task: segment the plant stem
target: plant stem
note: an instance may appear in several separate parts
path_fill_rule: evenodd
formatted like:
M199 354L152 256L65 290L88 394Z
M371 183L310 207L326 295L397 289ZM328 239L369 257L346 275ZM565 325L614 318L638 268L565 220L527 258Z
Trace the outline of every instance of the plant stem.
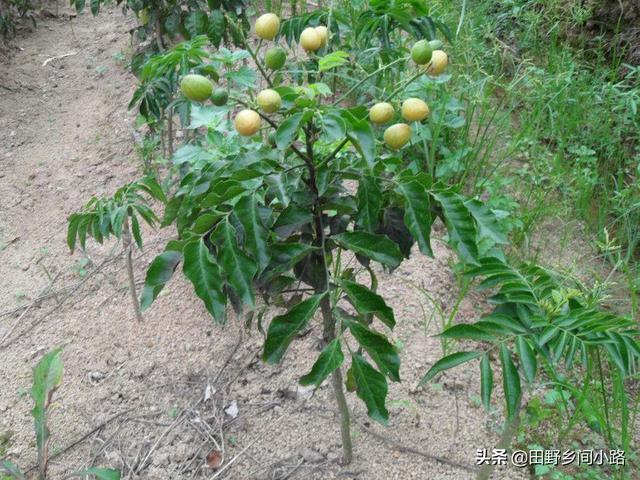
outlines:
M132 242L129 224L129 217L127 213L124 219L122 236L123 240L123 246L126 253L126 264L129 283L129 288L136 319L140 322L142 322L143 318L142 316L135 286L135 282L132 257Z
M505 426L496 447L498 449L508 449L512 443L513 439L517 432L520 424L520 415L521 407L519 404L516 411L512 417L507 419ZM495 466L490 463L485 463L481 468L476 476L476 480L489 480Z
M340 415L340 423L343 453L343 462L345 465L351 463L353 457L352 452L352 442L350 428L350 412L345 398L341 368L338 368L332 373L331 380ZM336 337L335 326L335 321L332 314L329 296L325 296L321 302L321 309L323 320L323 336L326 343L330 342Z
M325 274L324 286L317 288L317 293L325 293L320 303L323 321L323 339L327 345L336 338L336 328L335 319L332 312L330 292L330 276L327 263L325 235L317 183L316 167L314 161L314 153L313 148L316 132L312 124L305 128L306 142L306 157L305 162L309 172L309 185L315 196L314 215L316 235L316 240L319 240L322 254ZM343 464L350 464L352 460L352 444L350 428L350 415L344 392L344 384L341 369L337 368L332 374L331 380L340 416L340 423L343 452Z
M357 89L364 83L374 76L387 69L393 65L402 61L406 61L408 57L401 57L388 64L384 65L368 75L350 89L337 100L333 104L333 106L339 105L343 101L353 92Z

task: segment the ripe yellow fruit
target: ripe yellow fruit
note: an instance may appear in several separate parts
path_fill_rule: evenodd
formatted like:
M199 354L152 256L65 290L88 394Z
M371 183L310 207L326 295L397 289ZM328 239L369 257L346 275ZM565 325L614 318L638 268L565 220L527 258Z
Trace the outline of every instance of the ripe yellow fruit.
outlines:
M429 114L429 110L428 106L425 102L420 99L416 98L408 98L403 102L401 110L402 116L406 121L412 122L416 121L420 121L426 118Z
M235 128L237 132L241 135L246 136L251 136L258 132L260 128L261 123L261 119L258 113L253 110L246 109L239 112L236 116L234 122Z
M393 125L386 129L384 133L384 140L387 145L392 149L397 150L401 148L406 145L409 140L411 136L411 129L408 124L403 123L399 123Z
M264 112L269 113L274 113L280 108L281 104L281 98L279 94L274 90L270 89L265 89L260 92L257 96L257 102L260 107Z
M255 25L255 29L256 35L260 38L267 40L273 40L278 33L280 26L280 20L278 16L272 13L266 13L261 16L256 20Z
M374 104L369 111L369 116L371 121L376 124L383 124L389 122L393 117L395 112L393 107L390 103L384 102Z
M444 72L448 64L448 56L444 51L440 50L434 50L432 53L431 63L427 67L427 73L433 76L438 76Z
M322 25L320 26L315 27L316 32L320 35L321 41L321 48L326 46L328 41L328 36L329 32L327 27Z
M308 27L302 31L300 37L299 42L302 48L306 51L312 51L314 52L321 48L322 44L322 39L319 33L312 27Z

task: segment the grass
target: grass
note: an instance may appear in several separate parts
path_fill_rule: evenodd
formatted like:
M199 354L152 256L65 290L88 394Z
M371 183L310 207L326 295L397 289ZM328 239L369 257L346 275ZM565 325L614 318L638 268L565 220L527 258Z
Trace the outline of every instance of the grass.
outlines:
M545 1L545 8L535 8L538 2L521 1L483 2L467 9L458 37L451 47L453 62L461 73L456 72L456 87L471 93L474 117L479 125L487 125L489 119L493 128L480 134L480 140L487 143L479 151L483 157L467 163L468 177L482 182L473 186L494 198L497 190L504 193L493 202L516 211L521 224L513 225L515 244L526 244L536 225L546 218L558 217L568 221L578 217L588 228L594 246L603 241L606 232L620 247L618 256L626 266L629 289L637 292L638 282L637 256L640 240L640 189L637 182L640 171L640 67L625 65L621 58L608 56L604 49L581 48L599 43L584 37L581 27L589 13L576 2ZM457 25L462 2L436 2L436 13L445 16L449 25ZM568 34L578 31L575 49L568 46Z
M538 231L551 225L555 228L546 234L559 250L558 260L562 265L575 249L585 247L574 238L585 238L593 253L580 251L594 265L579 265L580 269L608 272L581 285L591 293L594 303L610 305L638 319L640 227L640 67L623 64L622 52L606 50L606 40L593 38L582 28L592 13L578 1L483 0L466 6L463 21L459 24L464 1L446 2L442 0L432 3L433 15L442 17L449 26L459 25L458 37L448 48L455 69L453 91L464 92L469 122L464 132L474 152L466 161L464 175L458 179L486 199L493 208L509 213L503 217L515 249L511 254L529 259L535 255L531 238L539 239ZM636 392L638 377L624 381L604 362L596 361L594 371L565 373L584 380L583 392L574 392L566 406L544 401L548 394L562 387L550 384L546 394L538 391L541 401L532 401L517 442L521 447L538 442L549 448L572 443L576 448L615 447L625 449L628 464L638 463L637 429L640 399ZM585 468L535 472L556 479L603 478L603 470ZM630 474L612 469L605 478L628 479Z

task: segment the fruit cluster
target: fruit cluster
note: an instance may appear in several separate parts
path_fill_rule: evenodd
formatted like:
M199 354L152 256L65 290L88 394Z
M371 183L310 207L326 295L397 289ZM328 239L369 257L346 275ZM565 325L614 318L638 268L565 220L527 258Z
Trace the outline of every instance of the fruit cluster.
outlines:
M418 40L411 49L410 54L413 61L429 75L434 76L441 75L446 69L448 62L447 54L442 50L442 43L437 40ZM182 78L181 87L183 94L192 101L203 102L210 98L213 104L219 106L225 105L228 99L228 92L222 88L213 89L212 81L202 75L190 74ZM306 52L314 53L326 46L329 39L329 32L326 26L308 27L300 33L299 44ZM242 136L251 136L257 133L261 126L261 115L253 109L248 108L238 112L234 119L235 130ZM280 31L280 18L272 13L265 13L257 19L254 26L256 36L262 40L273 41ZM407 98L401 105L401 116L407 122L420 122L427 118L430 112L428 105L420 98ZM394 150L400 149L407 144L411 136L411 129L408 123L396 123L385 130L383 137L387 146ZM266 114L273 114L281 108L282 100L278 92L272 89L264 89L257 95L256 102L260 110ZM385 102L378 102L369 109L369 118L372 123L380 125L390 122L395 117L395 110L392 104ZM278 70L286 64L287 55L283 48L276 46L267 50L264 57L264 65L271 70Z

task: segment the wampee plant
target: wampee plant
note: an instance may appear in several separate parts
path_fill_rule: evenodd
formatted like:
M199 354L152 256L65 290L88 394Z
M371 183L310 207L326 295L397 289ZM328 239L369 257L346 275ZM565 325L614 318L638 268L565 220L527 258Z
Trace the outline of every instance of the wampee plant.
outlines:
M231 52L199 35L151 58L141 67L140 84L130 105L137 107L150 126L168 130L172 167L163 181L145 179L122 188L112 199L92 200L81 214L70 217L69 247L91 235L99 242L110 233L120 237L129 218L135 239L140 243L137 214L153 226L157 219L140 194L144 191L164 206L162 227L175 226L176 235L149 266L140 300L141 309L149 308L179 267L215 321L224 324L231 306L236 313L256 311L260 330L266 308L285 308L269 322L262 358L272 364L280 362L297 336L317 319L322 329L324 347L299 383L318 388L329 379L339 410L344 461L351 462L352 452L347 392L354 392L363 401L370 417L384 424L389 416L386 406L388 381L400 382L400 357L390 337L397 319L378 290L377 272L396 270L415 248L430 257L432 225L438 220L446 227L446 240L459 257L461 270L471 278L484 277L482 287L497 288L496 311L476 324L452 326L441 335L450 340L480 340L486 347L455 353L438 361L423 379L423 384L448 368L480 358L482 400L488 407L493 389L492 352L500 358L508 418L513 424L522 406L521 380L532 383L542 371L565 389L572 385L555 368L563 360L569 368L579 359L589 372L597 355L605 354L624 377L634 370L637 359L636 331L628 320L602 313L582 297L566 297L557 278L533 264L513 269L499 247L507 242L496 214L478 199L464 197L460 185L448 185L440 167L455 147L445 143L450 136L441 133L464 125L460 104L445 89L449 59L434 29L417 29L410 41L398 31L414 32L400 17L380 38L386 54L363 59L359 46L344 39L353 33L337 11L318 10L285 21L271 12L256 19L250 39L228 16L225 23L242 49ZM184 143L173 150L174 111L188 131ZM386 13L380 10L369 28L375 32L384 27ZM382 42L390 34L394 42Z
M81 212L72 214L69 218L67 233L67 243L72 253L78 244L85 251L87 237L91 237L101 244L112 235L121 240L126 260L129 288L135 315L138 321L142 321L142 317L135 287L132 253L134 242L141 250L143 245L140 222L139 218L152 227L160 222L143 194L150 198L160 202L166 201L164 193L157 181L149 176L121 187L111 198L92 198L83 208Z
M265 43L277 40L281 19L269 13L256 20L255 33L260 39L257 49L243 37L244 51L234 52L234 64L251 57L267 88L257 91L255 78L219 61L221 53L210 53L211 64L228 70L229 105L216 95L213 81L192 71L188 62L171 65L179 72L181 92L191 101L191 124L194 140L178 149L172 159L181 178L167 201L162 226L176 225L177 235L149 267L140 304L146 309L180 266L215 321L224 323L229 303L237 311L256 308L260 298L265 305L288 305L288 310L272 319L266 334L263 358L268 363L279 363L298 334L319 315L325 347L299 382L318 387L330 377L339 410L345 463L352 459L349 411L344 388L360 396L372 418L386 424L389 415L385 403L389 381L400 381L400 358L388 335L395 326L394 312L377 292L376 264L389 271L397 269L416 243L423 254L433 256L430 243L431 227L438 217L447 226L449 242L464 262L479 263L479 249L487 250L502 241L494 214L479 201L469 199L433 178L432 150L440 146L428 141L430 115L445 117L446 111L431 112L428 103L444 78L436 78L445 70L447 54L424 42L417 46L413 62L408 55L401 59L411 69L400 69L397 61L382 65L352 85L333 81L335 92L323 80L341 76L341 68L350 71L350 52L341 50L338 34L317 23L303 25L296 45L306 52L296 63L284 47ZM389 93L370 88L376 76L392 68L400 80ZM346 103L366 95L371 109ZM157 67L173 58L170 52L153 60ZM234 71L243 73L241 89ZM405 98L410 84L412 97ZM209 95L216 106L207 105Z

